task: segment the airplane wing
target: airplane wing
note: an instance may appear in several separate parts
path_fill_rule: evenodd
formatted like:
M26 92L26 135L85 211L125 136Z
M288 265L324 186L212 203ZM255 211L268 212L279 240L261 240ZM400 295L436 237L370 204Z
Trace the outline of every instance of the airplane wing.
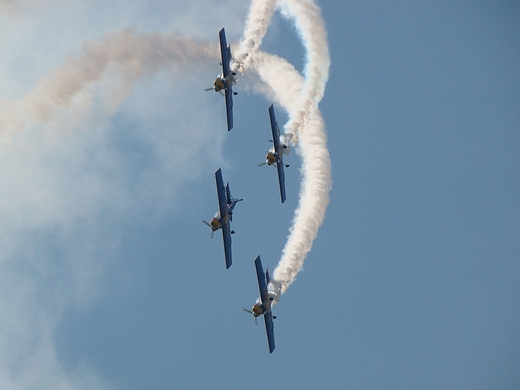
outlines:
M233 96L232 86L230 84L225 90L225 96L226 114L228 129L229 132L233 127L233 100L232 96Z
M220 48L221 52L222 70L223 77L226 79L231 73L231 69L230 65L231 59L231 52L230 48L227 44L227 41L224 28L222 28L219 33ZM226 116L227 118L228 131L232 130L233 124L233 100L232 98L233 94L231 82L226 88L225 91Z
M284 166L283 161L281 161L277 163L277 167L279 183L281 199L282 204L286 200L285 181Z
M261 261L260 256L256 256L258 257L254 260L257 276L260 293L260 297L262 301L262 304L265 304L268 300L269 299L267 286L266 279Z
M259 287L262 304L268 305L267 301L269 300L268 290L267 285L267 276L264 272L260 257L259 255L255 260L255 265ZM274 333L274 328L273 317L270 310L264 313L264 317L269 348L271 354L275 348Z
M272 104L268 107L269 114L271 127L273 140L275 151L277 154L281 155L280 150L281 146L280 145L280 135L279 130L274 111L274 108Z
M219 37L221 53L222 66L223 70L223 77L226 78L231 72L230 64L231 58L230 48L227 44L227 42L224 28L222 28L219 32Z
M231 233L229 221L229 217L227 204L226 189L223 180L222 175L220 167L215 173L217 192L219 205L219 209L222 226L223 237L224 251L226 264L226 268L230 267L232 263L231 246Z
M278 125L275 117L274 108L272 104L269 107L269 114L274 145L275 151L277 155L277 167L279 183L281 199L282 204L286 200L285 181L284 167L283 158L283 151L281 150L280 139L280 134Z
M275 348L274 331L274 326L273 317L271 312L267 312L264 316L267 335L269 350L271 354Z

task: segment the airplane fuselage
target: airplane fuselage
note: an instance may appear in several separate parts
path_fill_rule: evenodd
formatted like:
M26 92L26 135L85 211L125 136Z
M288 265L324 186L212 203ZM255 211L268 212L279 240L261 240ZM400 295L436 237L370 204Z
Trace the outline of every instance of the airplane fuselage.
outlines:
M216 231L222 228L223 222L219 212L217 212L210 222L210 227L212 232ZM228 209L228 213L225 217L228 221L232 221L232 218L233 210L238 200L234 200L231 204L227 204Z
M215 231L222 228L222 226L223 222L221 216L220 218L220 213L217 213L213 219L211 220L210 225L212 231ZM226 222L231 220L230 215L232 214L229 214L225 216Z
M266 155L266 164L270 166L276 163L279 159L279 154L281 158L284 154L288 154L288 149L287 145L283 144L281 144L281 148L277 153L274 149L274 147L268 150L267 154Z
M215 79L214 84L214 90L217 92L219 92L226 89L227 88L227 84L226 80L220 77L219 77Z
M214 88L215 92L219 92L228 88L228 86L233 85L237 82L235 78L232 74L225 78L221 76L217 77L214 82Z
M267 165L271 166L277 162L277 156L275 152L269 151L266 156L266 161Z
M271 311L271 306L272 298L270 298L267 302L263 303L259 302L261 301L259 300L253 305L251 310L254 317L258 317Z
M222 228L221 220L218 214L211 220L210 225L210 227L213 232L221 228Z
M252 308L252 312L254 317L258 317L263 314L265 313L265 309L262 307L264 306L257 303L255 303Z

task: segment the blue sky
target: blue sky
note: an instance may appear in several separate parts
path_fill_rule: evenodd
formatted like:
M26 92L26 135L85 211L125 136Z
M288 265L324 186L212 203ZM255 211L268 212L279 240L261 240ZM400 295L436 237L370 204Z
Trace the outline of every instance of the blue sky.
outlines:
M332 164L333 187L325 221L297 279L274 308L277 349L269 356L264 329L243 312L259 295L252 261L258 254L272 270L280 258L298 201L300 156L295 150L286 158L287 202L280 205L275 169L256 167L264 158L270 136L266 98L254 93L246 77L239 81L235 101L235 128L227 134L223 101L216 93L203 93L219 71L218 60L196 61L139 68L139 57L124 69L112 66L65 103L52 100L52 92L36 87L85 51L86 41L107 42L106 35L132 27L136 35L177 33L217 44L217 31L225 25L230 43L240 39L249 5L243 2L114 1L80 2L0 2L0 230L0 388L12 389L266 388L437 389L510 389L520 386L519 290L520 218L519 194L520 52L519 6L513 2L442 2L431 5L402 2L390 5L373 2L319 2L327 29L331 59L330 78L320 107L325 121ZM212 240L201 220L211 218L218 208L213 173L220 167L235 196L245 199L235 207L232 267L226 271L219 234ZM276 13L261 48L282 56L302 71L304 52L293 27ZM24 99L34 91L54 102L47 111L39 111ZM286 123L288 114L277 108L278 122Z

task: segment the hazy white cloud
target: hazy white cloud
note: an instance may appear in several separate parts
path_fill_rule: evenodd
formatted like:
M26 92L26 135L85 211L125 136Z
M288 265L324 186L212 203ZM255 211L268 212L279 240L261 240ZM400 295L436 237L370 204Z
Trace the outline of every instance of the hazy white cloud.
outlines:
M45 125L23 130L1 147L0 194L0 275L0 330L0 388L32 388L31 382L39 380L42 388L90 388L75 380L92 379L90 375L76 377L77 372L63 372L53 346L53 332L67 308L81 309L90 305L103 294L108 274L118 265L120 243L126 227L141 220L151 223L162 214L173 214L180 201L180 188L198 176L202 165L212 158L219 160L221 139L217 132L211 132L210 120L203 117L172 120L172 124L162 123L155 128L146 123L146 113L143 121L129 115L129 124L146 127L144 133L134 132L135 142L145 146L143 152L113 146L127 134L123 129L114 129L107 120L105 128L76 128L74 132L49 136ZM184 104L172 104L174 111L182 112ZM125 110L137 109L131 100ZM183 133L187 128L193 129L188 138ZM147 164L139 164L136 160L147 159ZM110 130L121 133L110 135Z
M0 20L9 22L0 26L0 45L13 50L0 64L0 148L0 350L0 389L102 389L111 387L90 368L87 361L71 367L60 362L54 341L55 331L69 309L81 310L94 302L105 292L107 275L117 266L121 240L128 223L150 222L166 213L175 213L180 201L180 190L189 182L198 178L205 164L222 160L221 147L225 132L215 132L212 113L193 109L206 103L203 88L212 82L217 56L216 28L206 35L215 35L213 42L201 43L172 32L178 30L174 24L162 32L144 33L137 15L145 6L120 1L104 2L9 2L0 3ZM87 28L89 20L79 21L83 10L103 5L113 12L124 9L136 17L132 24L139 27L118 29L128 16L115 19L113 28L107 28L109 16ZM157 9L158 24L163 27L170 17L187 24L193 23L194 14L190 9L203 6L214 12L223 12L211 2L196 4L182 2L176 12L169 9L176 4L169 3L167 12ZM62 36L58 21L67 13L71 16L65 23L79 22L66 38ZM40 34L54 43L39 48L38 27L52 26ZM199 82L201 95L181 93ZM153 15L141 24L149 28Z

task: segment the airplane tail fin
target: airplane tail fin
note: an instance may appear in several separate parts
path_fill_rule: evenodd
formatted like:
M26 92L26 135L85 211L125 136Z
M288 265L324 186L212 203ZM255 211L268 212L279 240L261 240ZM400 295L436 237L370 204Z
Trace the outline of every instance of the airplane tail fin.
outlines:
M243 200L244 199L240 199L234 198L231 194L231 192L229 187L229 183L227 183L226 186L226 192L227 204L232 204Z
M228 182L226 185L226 191L227 203L230 204L231 204L231 203L233 199L230 191L229 184Z

